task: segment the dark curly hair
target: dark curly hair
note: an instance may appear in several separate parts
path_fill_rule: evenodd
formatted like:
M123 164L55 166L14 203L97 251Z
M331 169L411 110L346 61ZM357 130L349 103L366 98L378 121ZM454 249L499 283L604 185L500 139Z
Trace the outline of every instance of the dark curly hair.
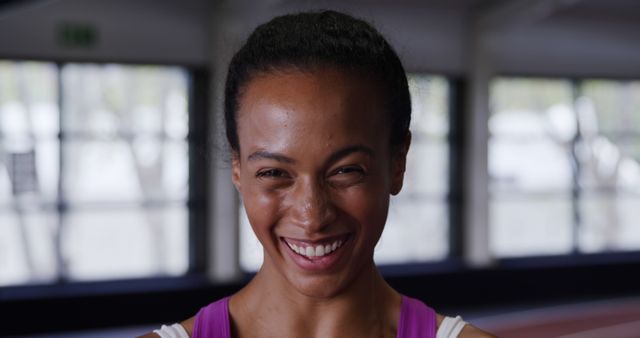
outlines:
M312 70L316 67L327 66L348 70L353 70L378 80L384 92L391 125L391 144L394 148L402 143L409 128L411 113L410 96L405 71L398 56L380 33L367 22L336 11L321 11L285 15L277 17L257 27L240 50L235 54L230 63L225 86L225 124L227 139L233 152L239 152L236 117L244 87L257 75L294 68L304 71Z

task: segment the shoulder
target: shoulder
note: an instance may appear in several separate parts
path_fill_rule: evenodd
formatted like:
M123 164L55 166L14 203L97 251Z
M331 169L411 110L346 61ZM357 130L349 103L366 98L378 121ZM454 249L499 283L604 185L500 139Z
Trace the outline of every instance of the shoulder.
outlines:
M195 316L190 318L179 323L180 327L181 325L187 333L188 337L192 337L193 328L195 320ZM139 338L161 338L161 336L154 332L152 332L136 337ZM185 334L181 334L180 337L181 337Z
M192 335L193 329L195 321L196 316L194 316L181 322L180 323L180 324L187 332L190 338Z
M458 336L458 338L497 338L497 337L487 332L483 331L476 327L468 323L467 323L462 330ZM445 317L437 312L436 318L439 329L441 324Z
M462 331L459 336L459 338L497 338L497 337L491 334L481 330L475 327L470 324L467 324Z
M177 334L177 337L184 337L184 332L181 333L177 331L175 331L175 327L179 325L187 332L187 336L190 337L192 336L193 328L193 324L195 320L195 316L190 318L179 323L172 325L171 328L163 326L160 330L163 334L161 335L154 332L150 332L136 338L159 338L164 337L167 333L172 337L176 337L175 334ZM178 330L181 331L183 330Z
M468 323L467 323L462 330L458 336L458 338L497 338L497 337L478 328ZM441 324L445 317L437 312L437 327L440 328Z

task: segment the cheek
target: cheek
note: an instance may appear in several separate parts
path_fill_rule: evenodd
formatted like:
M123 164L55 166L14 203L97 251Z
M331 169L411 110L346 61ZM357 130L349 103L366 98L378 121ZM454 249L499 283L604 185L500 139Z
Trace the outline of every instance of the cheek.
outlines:
M369 210L367 212L363 217L366 217L367 221L366 226L371 227L371 235L374 236L379 237L386 222L387 215L389 206L389 200L388 195L384 196L379 196L372 201L371 201Z
M385 191L378 191L378 189L365 189L346 195L341 198L341 209L351 216L361 226L364 237L375 237L379 236L386 221L387 212L389 203L389 194Z

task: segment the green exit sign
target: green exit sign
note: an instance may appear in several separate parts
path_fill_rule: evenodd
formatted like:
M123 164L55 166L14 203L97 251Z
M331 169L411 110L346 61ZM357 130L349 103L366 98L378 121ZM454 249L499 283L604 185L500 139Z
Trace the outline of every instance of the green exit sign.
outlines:
M63 23L58 26L57 33L57 39L59 44L64 47L73 48L91 48L97 44L98 36L97 29L92 24L76 23Z

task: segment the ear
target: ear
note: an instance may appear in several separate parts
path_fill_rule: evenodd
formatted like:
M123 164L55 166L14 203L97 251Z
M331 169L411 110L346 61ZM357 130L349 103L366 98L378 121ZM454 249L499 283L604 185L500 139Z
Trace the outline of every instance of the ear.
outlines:
M404 175L406 168L406 159L408 151L410 146L411 140L411 133L407 130L403 143L395 149L394 149L392 154L391 183L391 195L397 195L401 190L403 185Z
M241 190L240 176L241 176L240 156L238 152L236 151L232 151L232 181L238 192L242 191Z

